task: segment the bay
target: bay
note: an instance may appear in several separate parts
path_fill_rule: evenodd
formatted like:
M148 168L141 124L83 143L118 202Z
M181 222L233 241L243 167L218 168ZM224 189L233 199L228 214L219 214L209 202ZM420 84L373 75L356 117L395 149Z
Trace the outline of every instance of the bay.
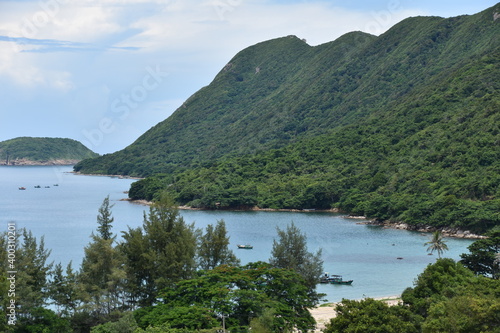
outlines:
M284 229L292 222L307 236L309 252L322 249L325 270L331 274L340 274L346 279L354 279L352 286L336 285L318 285L318 291L326 294L325 299L331 302L339 301L343 298L356 299L367 297L383 297L401 294L405 288L412 286L414 280L437 256L428 256L424 244L430 238L429 234L384 228L359 224L354 220L344 218L339 214L316 212L274 212L254 211L246 212L182 210L181 214L187 223L194 223L197 228L204 228L209 224L215 224L217 220L224 219L230 237L231 247L243 264L256 261L268 261L274 240L277 236L276 227ZM85 246L89 243L91 234L96 228L96 218L103 199L109 195L114 219L113 232L118 235L129 227L135 228L142 225L143 215L147 207L123 200L133 180L102 176L84 176L71 173L73 167L65 166L0 166L0 215L1 231L7 230L7 223L15 222L18 229L25 228L32 231L39 241L44 236L45 247L52 250L50 260L65 265L71 261L76 269L81 263ZM447 238L449 250L444 256L458 260L472 242L468 240ZM237 249L236 244L252 244L253 250ZM27 187L22 192L18 187Z

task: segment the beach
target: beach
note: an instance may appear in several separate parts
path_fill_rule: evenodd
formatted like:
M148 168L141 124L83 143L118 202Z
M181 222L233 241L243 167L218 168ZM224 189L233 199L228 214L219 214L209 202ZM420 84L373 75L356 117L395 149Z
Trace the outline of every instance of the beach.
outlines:
M310 309L310 313L316 321L316 327L314 332L321 332L326 326L326 324L330 322L330 319L335 318L336 314L335 308L338 303L329 303L327 304L320 305L314 308ZM376 298L376 299L384 302L391 306L399 304L401 301L401 295L394 295L396 296L391 296L380 298Z

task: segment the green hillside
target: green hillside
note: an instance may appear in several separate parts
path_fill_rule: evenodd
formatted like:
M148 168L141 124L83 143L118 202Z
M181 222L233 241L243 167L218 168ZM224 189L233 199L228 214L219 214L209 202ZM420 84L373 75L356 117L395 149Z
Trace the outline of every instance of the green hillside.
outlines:
M0 164L12 165L25 164L43 164L47 163L56 164L72 164L83 159L97 157L98 155L87 148L79 142L71 139L61 138L47 138L25 137L20 137L0 142Z
M419 17L404 20L379 37L357 32L349 33L333 42L313 47L292 36L261 43L243 50L233 58L209 85L196 93L168 119L148 131L133 144L122 151L78 164L76 171L138 175L167 174L146 179L133 185L130 192L132 198L152 198L157 192L166 188L175 195L179 203L202 207L229 207L253 206L277 208L321 208L338 207L349 212L384 219L401 220L414 224L457 226L478 230L488 229L499 222L500 115L499 86L500 20L494 20L494 13L500 12L500 4L475 15L451 18Z

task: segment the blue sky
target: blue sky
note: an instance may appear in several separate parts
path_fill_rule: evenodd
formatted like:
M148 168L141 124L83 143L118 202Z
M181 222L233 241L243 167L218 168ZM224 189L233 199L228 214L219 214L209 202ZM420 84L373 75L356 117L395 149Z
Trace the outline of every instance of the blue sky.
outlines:
M81 141L92 150L101 154L110 153L124 148L157 123L165 119L191 95L210 82L223 66L239 51L258 42L288 35L295 35L313 45L329 42L350 31L359 30L378 35L403 19L411 16L426 15L446 17L476 13L494 5L496 1L475 0L459 1L375 0L371 1L353 0L321 1L307 0L60 0L12 1L0 0L0 141L22 136L65 137Z

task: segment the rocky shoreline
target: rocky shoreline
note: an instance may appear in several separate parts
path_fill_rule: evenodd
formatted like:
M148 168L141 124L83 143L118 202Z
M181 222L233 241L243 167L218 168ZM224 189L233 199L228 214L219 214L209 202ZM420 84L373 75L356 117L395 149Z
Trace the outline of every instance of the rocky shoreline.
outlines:
M359 220L358 224L370 225L401 230L415 231L425 233L431 233L440 230L444 237L448 237L468 239L483 239L487 238L486 236L475 234L467 230L463 230L456 228L446 227L448 228L438 228L426 225L411 225L401 222L377 221L369 220L364 216L359 216L345 215L344 218ZM321 210L307 209L303 210L297 209L275 209L254 207L249 209L240 209L242 210L232 209L235 211L243 211L241 210L250 211L293 212L319 212L340 213L338 209ZM127 198L121 200L142 205L151 205L152 202L145 200L134 200ZM195 208L188 206L180 206L177 208L184 210L207 210L202 208Z
M58 159L41 161L37 161L26 159L16 159L14 160L9 160L7 164L5 161L0 162L0 165L5 166L64 166L73 165L79 162L80 162L80 160L70 159Z
M486 236L475 234L467 230L463 230L458 228L447 227L441 228L425 225L412 225L402 222L376 221L369 220L362 216L344 216L347 218L363 220L366 220L358 223L361 224L379 226L386 228L390 228L394 229L403 230L413 231L425 233L431 233L436 231L440 231L444 237L448 237L470 239L482 239L487 238Z

